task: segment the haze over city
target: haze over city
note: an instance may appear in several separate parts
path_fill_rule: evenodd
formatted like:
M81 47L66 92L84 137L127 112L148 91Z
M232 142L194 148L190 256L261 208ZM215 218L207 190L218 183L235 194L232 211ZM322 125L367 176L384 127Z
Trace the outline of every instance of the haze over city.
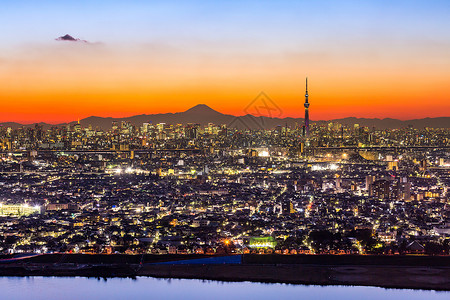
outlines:
M183 111L202 102L226 114L243 115L245 106L263 90L283 110L283 117L303 117L304 77L309 76L313 121L347 117L366 117L407 119L448 116L450 88L450 22L448 15L449 1L370 1L322 1L318 3L314 1L250 1L205 3L200 1L178 2L157 1L126 3L119 1L36 2L3 0L0 15L4 30L0 44L0 97L2 104L0 121L62 123L92 116L115 117Z

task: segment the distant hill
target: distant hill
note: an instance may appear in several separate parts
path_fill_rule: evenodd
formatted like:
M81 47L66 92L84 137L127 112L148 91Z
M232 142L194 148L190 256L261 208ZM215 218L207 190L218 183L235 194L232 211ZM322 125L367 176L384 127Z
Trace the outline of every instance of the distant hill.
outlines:
M227 124L229 128L248 129L271 129L280 126L293 126L296 124L303 124L303 118L293 118L289 117L285 118L256 117L252 115L238 116L223 114L215 110L204 104L199 104L183 112L173 113L142 115L121 118L101 117L93 116L80 120L80 123L84 128L90 125L95 128L106 130L110 129L113 121L128 121L137 126L141 126L144 123L156 123L179 124L196 123L203 125L210 123L219 124ZM411 125L415 128L422 128L426 127L437 128L450 128L450 117L429 118L408 120L401 120L388 118L382 119L372 118L374 119L349 117L340 119L311 121L314 123L322 123L335 122L351 126L358 124L361 126L374 127L382 129L393 128L402 128ZM27 124L25 125L13 122L7 122L5 123L0 123L0 126L16 128L23 126L34 128L35 124ZM47 129L54 125L43 123L38 123ZM60 126L67 125L67 123L55 125ZM76 123L75 121L69 124Z
M374 118L361 118L349 117L347 118L331 120L332 122L336 122L347 125L351 125L358 124L361 126L374 127L383 129L390 128L403 128L411 125L415 128L422 128L426 127L435 128L450 128L450 117L445 117L429 118L406 120L401 120L389 118L382 119Z

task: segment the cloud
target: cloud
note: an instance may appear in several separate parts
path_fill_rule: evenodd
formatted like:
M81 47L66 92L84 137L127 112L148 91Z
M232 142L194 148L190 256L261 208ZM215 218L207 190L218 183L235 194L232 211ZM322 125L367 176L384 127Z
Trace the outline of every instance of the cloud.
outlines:
M75 38L68 34L67 34L63 36L61 36L55 39L57 41L61 41L78 42L89 43L88 41L79 39L77 38Z

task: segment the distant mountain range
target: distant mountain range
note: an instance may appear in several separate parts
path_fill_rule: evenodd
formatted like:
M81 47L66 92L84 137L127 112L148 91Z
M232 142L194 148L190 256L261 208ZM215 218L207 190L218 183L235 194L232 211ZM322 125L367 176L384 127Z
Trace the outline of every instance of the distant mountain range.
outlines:
M80 120L80 124L84 127L91 125L93 129L98 128L104 130L110 129L113 121L119 122L128 121L137 126L141 126L143 122L155 124L159 123L174 124L178 124L197 123L202 125L206 125L211 122L218 125L225 124L230 128L247 129L272 129L278 126L288 126L292 127L296 124L302 125L304 121L303 118L293 118L289 117L285 118L256 117L252 115L238 116L223 114L215 110L204 104L199 104L183 112L173 113L142 115L121 118L101 117L93 116ZM410 125L416 128L422 128L426 127L437 128L450 128L450 117L427 118L407 120L401 120L388 118L382 119L372 118L361 118L350 117L341 119L310 121L313 123L323 123L334 122L352 126L357 123L361 126L374 127L382 129L395 128L403 128ZM23 126L28 127L32 127L36 124L23 124L12 122L0 123L0 126L18 128ZM56 125L44 123L38 123L46 129ZM62 123L55 126L60 126L67 125L67 123ZM73 121L68 124L74 124L77 122Z

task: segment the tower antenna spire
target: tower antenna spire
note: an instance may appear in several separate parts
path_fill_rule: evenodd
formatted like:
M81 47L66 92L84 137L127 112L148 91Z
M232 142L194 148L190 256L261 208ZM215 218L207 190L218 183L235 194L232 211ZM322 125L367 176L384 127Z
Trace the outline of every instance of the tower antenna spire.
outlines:
M310 135L309 128L309 107L308 96L309 98L308 91L308 79L306 76L306 86L305 97L305 101L304 105L305 111L304 126L305 130L304 134L307 140L309 139L309 133Z

